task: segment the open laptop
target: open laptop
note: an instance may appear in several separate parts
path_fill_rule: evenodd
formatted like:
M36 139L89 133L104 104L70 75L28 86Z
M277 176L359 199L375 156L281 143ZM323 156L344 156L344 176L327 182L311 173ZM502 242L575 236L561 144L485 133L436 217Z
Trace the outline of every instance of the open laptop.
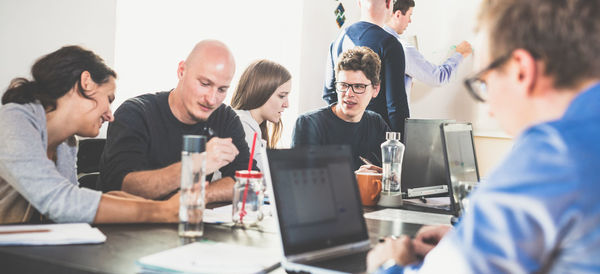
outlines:
M444 123L453 122L453 120L431 119L406 119L404 132L405 134L402 138L405 148L404 158L402 163L401 184L401 189L405 198L415 198L433 196L448 195L448 189L446 181L446 172L440 130L440 125Z
M449 184L449 191L451 199L452 211L453 214L459 216L462 209L462 199L480 180L473 138L473 132L471 123L445 123L440 126L445 161L446 179Z
M366 255L370 247L368 233L363 214L357 183L352 167L352 158L350 148L346 146L331 145L333 146L319 146L277 150L269 150L267 164L264 168L265 179L271 192L271 203L277 223L283 252L282 266L289 271L320 273L358 273L366 271Z
M456 190L464 191L464 182L469 182L471 188L479 180L479 176L473 138L472 125L468 123L458 123L451 120L407 119L406 126L406 137L405 141L406 149L403 164L402 184L408 193L407 199L402 207L404 209L434 213L448 214L459 216L461 208L461 201ZM413 199L418 196L422 199Z

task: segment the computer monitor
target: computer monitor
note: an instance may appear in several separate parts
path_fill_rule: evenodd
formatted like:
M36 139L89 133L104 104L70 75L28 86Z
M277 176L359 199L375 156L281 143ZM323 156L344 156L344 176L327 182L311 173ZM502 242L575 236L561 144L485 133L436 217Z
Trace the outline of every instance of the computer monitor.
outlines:
M405 125L405 134L402 138L405 146L405 150L402 167L401 184L402 193L407 193L407 197L419 197L433 195L448 195L445 165L440 132L440 125L449 122L454 122L454 120L430 119L407 119Z

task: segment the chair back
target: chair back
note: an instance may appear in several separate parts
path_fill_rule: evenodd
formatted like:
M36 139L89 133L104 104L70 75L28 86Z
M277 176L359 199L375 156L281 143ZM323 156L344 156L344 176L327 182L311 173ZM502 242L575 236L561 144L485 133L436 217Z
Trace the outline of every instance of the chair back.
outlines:
M79 140L79 144L77 158L77 166L78 180L80 184L80 187L85 187L93 189L96 189L96 181L99 174L99 162L106 142L106 138L96 138L94 139L85 139Z

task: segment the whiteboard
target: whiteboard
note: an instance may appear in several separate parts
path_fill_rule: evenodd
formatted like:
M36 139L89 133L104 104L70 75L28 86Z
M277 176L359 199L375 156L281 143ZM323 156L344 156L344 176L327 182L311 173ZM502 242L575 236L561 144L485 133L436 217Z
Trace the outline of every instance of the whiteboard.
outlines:
M416 36L419 50L429 61L435 64L440 64L455 51L451 48L466 39L473 45L475 41L477 18L481 0L417 0L413 12L412 21L403 36ZM473 66L475 55L479 53L475 49L474 53L462 62L449 83L440 87L432 87L424 84L415 79L411 95L411 118L420 118L454 119L458 121L465 121L473 123L476 135L485 136L506 137L496 121L488 115L487 105L478 103L471 98L463 84L465 78L475 73Z

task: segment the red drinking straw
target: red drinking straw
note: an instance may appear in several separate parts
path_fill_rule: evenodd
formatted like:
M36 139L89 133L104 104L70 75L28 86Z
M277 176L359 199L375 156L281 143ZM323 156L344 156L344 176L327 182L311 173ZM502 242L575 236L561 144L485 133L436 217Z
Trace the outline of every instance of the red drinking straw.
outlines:
M247 196L248 188L250 183L249 178L251 173L252 165L253 158L255 150L255 146L257 137L257 133L255 132L253 137L253 141L251 149L251 153L249 158L248 171L248 175L247 182L245 187L243 199L242 203L242 207L240 213L240 222L243 223L243 219L246 214L245 207Z

